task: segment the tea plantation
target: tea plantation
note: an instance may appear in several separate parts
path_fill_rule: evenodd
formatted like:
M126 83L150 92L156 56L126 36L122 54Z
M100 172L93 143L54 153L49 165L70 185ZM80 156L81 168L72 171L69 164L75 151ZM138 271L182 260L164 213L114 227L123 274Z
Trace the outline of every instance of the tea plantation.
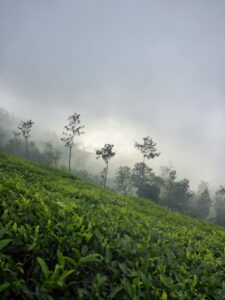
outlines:
M26 161L0 153L0 299L149 299L203 299L225 299L225 229L221 227L175 213L157 206L148 200L132 197L124 197L98 187L63 172L38 166Z

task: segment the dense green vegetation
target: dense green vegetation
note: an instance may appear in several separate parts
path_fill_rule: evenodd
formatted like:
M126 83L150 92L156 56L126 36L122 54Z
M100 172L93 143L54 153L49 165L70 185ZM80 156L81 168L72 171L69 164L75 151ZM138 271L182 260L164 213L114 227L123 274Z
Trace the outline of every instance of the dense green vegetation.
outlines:
M225 232L224 228L162 208L148 200L132 197L124 197L102 189L61 171L35 165L27 161L0 154L0 216L1 220L0 235L0 299L163 299L225 299Z
M225 189L222 185L215 191L210 190L210 184L204 181L201 181L196 191L192 190L189 179L185 178L181 179L177 176L176 170L172 168L164 166L157 175L147 162L159 156L160 156L155 143L150 136L144 137L141 142L135 142L134 147L139 151L142 156L142 162L136 162L134 166L122 165L108 177L109 165L109 160L118 153L112 151L114 145L105 143L104 147L95 150L96 157L93 152L89 152L79 149L79 145L75 141L83 132L84 126L80 126L80 115L75 113L68 118L68 123L64 128L63 136L60 141L59 136L55 133L50 135L50 140L48 131L36 131L35 143L33 140L33 124L36 124L31 120L19 122L6 111L0 108L0 152L6 153L28 159L41 165L58 168L65 170L67 165L70 173L98 185L109 188L124 195L129 195L143 197L149 199L162 206L187 215L212 221L219 225L225 226ZM102 170L96 162L96 159L101 157L106 165ZM61 141L70 152L65 151Z

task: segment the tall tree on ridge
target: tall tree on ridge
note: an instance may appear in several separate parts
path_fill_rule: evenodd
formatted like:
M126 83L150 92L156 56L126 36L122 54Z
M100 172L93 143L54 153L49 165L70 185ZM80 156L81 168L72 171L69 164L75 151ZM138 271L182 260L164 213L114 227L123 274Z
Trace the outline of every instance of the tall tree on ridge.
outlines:
M21 121L21 122L17 128L19 129L18 135L22 135L25 140L26 152L27 159L29 159L29 145L28 141L31 135L30 136L32 125L33 127L34 122L31 120L27 120L29 121Z
M148 136L143 138L143 144L141 143L136 142L134 146L136 148L142 153L143 157L143 161L145 164L145 159L154 159L154 158L159 156L160 154L159 152L158 154L156 147L156 143L153 142L152 138L151 138Z
M105 144L103 148L96 150L97 159L99 159L101 157L105 162L106 166L103 171L102 174L103 182L103 186L105 190L106 184L108 171L109 165L109 161L114 155L115 157L115 152L112 151L114 145L110 144Z
M64 142L64 146L68 148L69 150L69 164L68 169L69 167L69 173L71 170L71 154L74 143L74 140L75 136L79 136L82 134L84 134L85 133L81 131L84 127L85 126L80 126L80 114L74 113L73 115L69 116L68 121L69 121L68 125L64 126L65 130L63 133L64 136L60 139Z
M139 192L143 188L146 175L145 173L148 172L147 166L145 162L146 157L149 161L149 159L154 159L154 158L159 156L160 154L159 152L158 154L156 147L156 143L153 142L152 138L151 138L148 136L143 138L143 143L139 143L137 141L134 146L134 147L140 151L143 156L143 162L139 164L139 169L142 168L142 169L143 170L139 171L141 175L140 179Z

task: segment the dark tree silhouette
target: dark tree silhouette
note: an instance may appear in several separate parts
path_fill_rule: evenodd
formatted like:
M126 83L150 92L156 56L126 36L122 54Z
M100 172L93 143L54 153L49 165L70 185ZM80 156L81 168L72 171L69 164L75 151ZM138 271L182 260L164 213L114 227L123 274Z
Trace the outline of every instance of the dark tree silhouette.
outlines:
M132 175L130 167L126 166L122 166L117 170L117 174L115 180L115 181L117 188L118 191L125 195L126 195L131 191L132 187Z
M101 157L105 162L106 166L103 171L102 174L103 182L103 186L105 189L106 185L107 177L109 165L109 161L114 155L115 157L115 152L112 151L114 145L110 144L105 144L103 148L96 150L97 159L99 159Z
M52 167L57 167L61 156L61 152L54 148L52 144L52 142L47 142L46 144L45 142L45 147L43 153L47 158L47 164Z
M167 179L164 179L164 185L162 189L161 190L161 204L174 210L180 211L181 212L186 213L186 212L188 208L188 202L193 193L190 189L190 187L189 180L187 179L176 181L176 177L170 174Z
M29 159L29 145L28 141L31 135L30 136L32 125L33 127L34 122L31 120L27 120L29 121L22 121L17 128L19 129L18 135L22 135L25 140L26 152L27 159Z
M74 113L73 115L69 116L68 121L69 121L68 125L64 126L65 130L63 133L64 136L60 139L64 142L64 146L68 148L69 150L69 173L71 169L71 154L74 143L74 140L75 136L79 136L82 134L84 134L85 133L81 131L84 127L85 126L80 126L80 114Z
M140 175L141 174L143 175L139 177L141 181L139 186L139 190L140 192L145 183L144 180L146 176L145 173L148 173L149 171L145 162L146 157L149 161L149 159L154 159L154 158L159 156L160 154L159 152L158 154L156 147L156 143L153 142L152 138L151 138L148 136L143 138L143 143L140 143L136 142L134 146L136 148L140 151L143 156L143 162L138 165ZM139 169L142 168L142 170Z
M140 162L142 163L136 163L132 170L131 178L132 178L133 185L136 189L137 187L137 193L139 194L143 188L144 185L150 182L151 178L153 175L152 169L147 166L144 162Z
M209 214L212 203L212 200L210 196L209 188L208 183L204 182L201 182L198 188L198 193L197 206L196 213L197 217L203 218L207 218Z
M154 158L159 156L160 154L159 152L158 154L156 147L156 143L153 142L152 138L151 138L148 136L143 138L143 144L136 142L134 146L136 148L142 153L143 157L143 162L145 162L145 158L150 159L154 159Z
M214 205L216 213L216 223L220 225L225 226L225 187L221 186L220 186L219 190L216 193L215 203Z

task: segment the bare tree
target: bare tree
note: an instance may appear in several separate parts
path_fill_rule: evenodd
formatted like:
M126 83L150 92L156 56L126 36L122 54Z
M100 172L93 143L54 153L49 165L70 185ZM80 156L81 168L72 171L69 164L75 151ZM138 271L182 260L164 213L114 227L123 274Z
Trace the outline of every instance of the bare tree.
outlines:
M99 159L101 157L105 162L106 166L103 171L102 174L103 182L103 186L105 189L106 185L107 177L109 165L109 161L114 155L115 157L115 152L112 151L114 145L110 144L105 144L103 148L96 150L97 159Z
M71 169L71 154L74 143L74 140L75 136L79 136L82 134L84 134L85 133L81 131L84 127L85 126L80 126L80 114L74 113L73 115L69 116L68 121L69 121L68 125L64 126L65 130L63 133L64 137L60 139L64 142L65 147L69 148L69 173Z
M22 121L17 128L19 129L18 135L22 135L25 140L26 150L27 159L29 159L29 145L28 141L31 135L30 136L32 125L33 127L34 122L31 120L27 120L29 121Z

